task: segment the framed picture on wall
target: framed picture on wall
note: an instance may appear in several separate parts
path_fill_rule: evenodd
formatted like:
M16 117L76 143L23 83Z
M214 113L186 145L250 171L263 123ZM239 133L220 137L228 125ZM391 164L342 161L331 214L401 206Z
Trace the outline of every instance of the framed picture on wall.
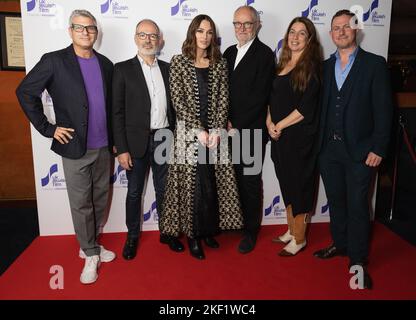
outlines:
M25 69L24 52L23 37L21 16L20 13L0 12L0 35L1 51L0 49L1 70L9 70L24 71Z

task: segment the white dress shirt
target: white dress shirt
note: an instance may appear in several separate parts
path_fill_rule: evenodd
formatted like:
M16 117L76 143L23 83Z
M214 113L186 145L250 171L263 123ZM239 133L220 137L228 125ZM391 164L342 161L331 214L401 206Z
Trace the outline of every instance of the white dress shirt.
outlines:
M154 130L155 129L165 128L169 126L167 115L167 102L166 91L161 71L156 58L151 65L148 65L141 56L137 55L145 78L151 101L151 114L150 129Z
M254 40L254 38L248 42L240 47L238 44L236 45L237 49L237 54L234 66L234 71L238 64L242 59L249 49Z

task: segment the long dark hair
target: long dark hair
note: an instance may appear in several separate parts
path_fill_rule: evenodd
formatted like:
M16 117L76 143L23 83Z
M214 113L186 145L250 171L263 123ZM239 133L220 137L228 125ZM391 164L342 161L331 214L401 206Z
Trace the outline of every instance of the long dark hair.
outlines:
M290 23L284 38L282 50L277 67L277 75L281 72L291 59L291 51L288 45L288 36L293 24L298 22L303 24L306 28L309 37L305 48L291 74L291 81L293 89L296 91L304 92L311 77L315 75L319 81L321 78L321 64L323 57L320 43L317 37L317 33L314 24L308 18L302 17L296 17Z
M202 21L206 20L210 23L212 30L213 34L211 42L207 49L207 58L210 60L211 64L215 64L217 62L221 59L221 53L219 47L216 28L214 21L207 15L202 14L195 17L191 22L188 28L187 36L182 46L182 51L183 55L192 60L195 60L197 47L196 44L196 31L199 27Z

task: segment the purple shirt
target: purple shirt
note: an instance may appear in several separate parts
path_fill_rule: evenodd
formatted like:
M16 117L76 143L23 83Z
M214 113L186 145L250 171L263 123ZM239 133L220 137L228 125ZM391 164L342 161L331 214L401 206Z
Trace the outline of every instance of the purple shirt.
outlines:
M88 122L87 145L87 149L96 149L108 146L106 111L102 76L100 66L96 55L88 59L79 57L77 56L83 78L88 99L88 103L89 107L88 112Z

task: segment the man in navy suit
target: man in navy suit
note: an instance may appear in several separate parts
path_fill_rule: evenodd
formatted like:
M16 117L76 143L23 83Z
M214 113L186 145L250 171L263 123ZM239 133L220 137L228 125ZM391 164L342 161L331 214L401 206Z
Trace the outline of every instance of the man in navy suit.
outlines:
M235 35L238 41L238 45L232 45L224 52L224 56L227 60L229 73L230 106L228 128L229 130L233 129L239 133L240 140L240 150L233 148L233 160L235 153L239 153L239 163L234 163L242 208L244 224L243 236L238 247L239 252L244 254L250 252L254 249L261 223L263 199L262 180L262 168L267 137L266 124L267 109L271 87L275 70L275 59L272 50L257 38L261 25L258 13L255 8L248 6L241 6L235 11L233 20ZM253 162L247 161L247 155L253 156Z
M322 110L320 128L320 150L319 165L328 200L330 215L330 225L333 244L314 253L316 257L323 259L331 258L338 255L349 255L351 270L361 270L362 287L370 289L373 285L367 269L369 245L370 221L369 191L373 176L374 170L387 155L393 110L388 68L384 58L365 51L357 45L356 38L358 30L355 26L357 19L349 10L339 10L332 19L330 35L338 50L324 63Z
M170 136L166 130L173 129L175 122L175 114L170 102L169 85L169 64L156 58L162 40L159 27L153 20L145 19L137 24L134 37L138 52L133 58L116 64L114 69L113 86L113 119L114 139L119 163L126 171L128 182L128 187L126 199L126 223L128 231L126 240L123 250L123 257L127 260L133 259L136 255L141 227L142 207L141 203L146 174L151 166L156 196L156 204L158 215L162 212L162 205L167 173L167 163L155 160L155 152L164 141L159 141L158 135ZM170 249L176 252L182 252L184 248L183 244L176 238L161 234L160 242L169 245Z
M85 258L85 264L79 280L84 284L94 283L98 277L97 270L100 262L109 262L115 258L115 254L101 246L97 240L104 221L108 198L112 142L112 136L110 123L111 89L113 66L112 62L104 56L92 49L97 38L98 32L96 18L87 10L74 10L70 16L68 31L73 43L65 49L45 54L27 75L17 89L16 93L25 114L36 129L44 136L52 139L52 150L62 156L62 160L75 232L81 248L79 254L81 258ZM40 96L46 88L53 101L56 124L50 123L44 113Z

